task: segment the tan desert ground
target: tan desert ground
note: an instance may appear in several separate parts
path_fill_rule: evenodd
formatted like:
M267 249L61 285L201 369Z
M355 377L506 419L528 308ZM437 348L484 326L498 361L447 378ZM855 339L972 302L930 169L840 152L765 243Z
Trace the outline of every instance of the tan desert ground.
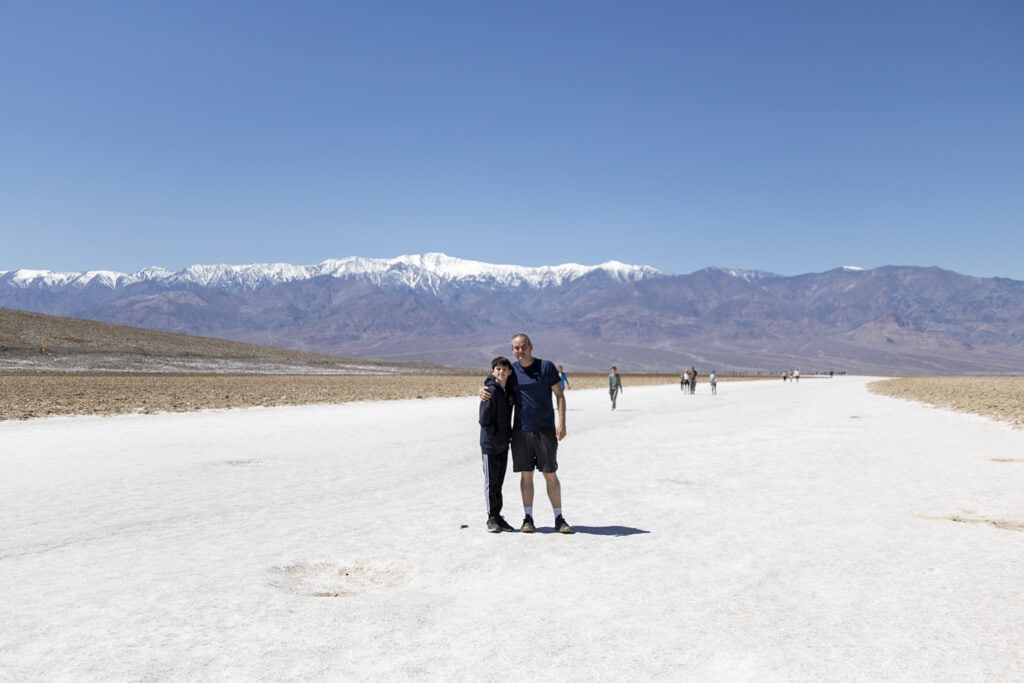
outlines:
M477 392L485 375L482 371L476 374L391 374L325 375L235 374L41 373L0 373L0 419L18 419L73 414L106 414L180 412L204 409L273 406L439 397L466 396ZM623 375L627 392L629 386L673 383L675 375ZM582 389L603 386L606 376L589 374L571 377L573 387Z
M1018 428L1024 428L1024 377L905 377L890 380L875 382L868 385L869 389L878 394L930 404L937 407L978 414L1011 423Z

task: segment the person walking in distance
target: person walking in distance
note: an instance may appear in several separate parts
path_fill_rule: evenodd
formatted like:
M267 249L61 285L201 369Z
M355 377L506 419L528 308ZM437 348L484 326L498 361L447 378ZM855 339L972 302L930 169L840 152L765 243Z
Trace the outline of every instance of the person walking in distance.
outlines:
M711 390L712 395L717 395L717 385L718 377L716 371L713 370L709 376L709 382Z
M610 398L611 402L611 408L614 412L617 406L617 397L619 393L623 391L620 374L617 371L617 367L613 366L608 377Z
M501 515L503 500L502 491L507 467L512 421L512 408L506 391L508 380L513 371L511 362L505 357L499 356L491 361L491 374L485 379L485 386L490 394L489 400L480 403L479 410L480 437L485 495L488 516L486 525L489 532L515 531Z
M511 449L514 471L521 473L520 488L524 509L524 519L520 529L521 533L533 533L536 528L533 516L534 488L534 473L537 469L542 473L555 519L555 530L567 535L575 532L563 517L560 480L557 475L558 466L557 453L559 443L566 435L566 403L558 372L553 363L532 356L533 346L529 336L521 333L512 337L512 350L516 360L509 383L514 401L514 415L511 438ZM481 400L490 400L490 393L485 388L480 391ZM557 421L555 408L552 402L552 395L557 403Z

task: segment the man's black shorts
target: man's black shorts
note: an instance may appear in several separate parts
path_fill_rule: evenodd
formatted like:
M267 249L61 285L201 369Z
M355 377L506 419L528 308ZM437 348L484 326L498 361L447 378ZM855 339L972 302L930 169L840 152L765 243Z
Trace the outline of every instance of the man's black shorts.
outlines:
M512 431L511 446L514 472L531 471L535 469L545 473L554 473L558 470L557 457L558 441L554 429L524 432L516 430Z

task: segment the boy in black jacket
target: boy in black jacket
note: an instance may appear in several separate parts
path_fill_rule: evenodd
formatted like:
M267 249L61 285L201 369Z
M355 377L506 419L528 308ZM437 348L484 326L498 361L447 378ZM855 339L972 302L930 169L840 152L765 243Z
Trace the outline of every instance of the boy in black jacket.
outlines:
M512 419L512 405L510 401L507 384L512 373L512 364L506 357L501 356L494 359L491 364L492 371L485 381L485 386L490 395L489 400L480 402L479 417L485 495L488 517L487 526L488 532L512 531L516 530L500 515L503 503L502 489L507 467Z

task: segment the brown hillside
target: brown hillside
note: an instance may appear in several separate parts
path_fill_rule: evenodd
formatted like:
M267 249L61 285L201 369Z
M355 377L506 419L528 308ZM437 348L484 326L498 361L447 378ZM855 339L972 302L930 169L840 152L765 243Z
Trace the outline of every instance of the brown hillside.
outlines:
M437 372L443 368L420 363L388 363L305 352L211 338L163 332L86 320L46 315L4 308L0 308L0 370L57 370L64 371L87 370L120 371L279 372Z

